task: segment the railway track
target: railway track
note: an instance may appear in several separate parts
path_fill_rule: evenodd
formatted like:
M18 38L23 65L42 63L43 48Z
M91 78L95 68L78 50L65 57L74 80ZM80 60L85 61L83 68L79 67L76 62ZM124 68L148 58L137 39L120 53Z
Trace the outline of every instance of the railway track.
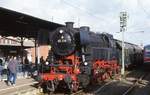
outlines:
M100 92L101 92L101 90L105 88L105 87L109 85L113 82L114 82L114 80L109 82L108 82L103 85L95 91L93 93L94 95Z
M97 88L97 90L91 93L89 92L84 92L84 90L80 90L75 93L70 94L73 95L94 95L99 92L104 88L105 88L105 86L109 85L114 82L115 82L115 80L111 80L113 81L110 81L101 85L98 85L101 87ZM93 87L94 87L94 86L93 85Z
M124 79L121 81L116 81L118 80L114 81L111 81L103 85L95 91L92 93L95 95L127 95L131 94L132 90L133 92L135 88L136 89L135 87L139 86L144 85L143 82L145 78L148 74L147 72L140 71L136 72L135 72L131 74L130 75L131 78L133 74L134 76L131 81Z
M140 85L142 80L148 75L148 73L144 73L146 74L140 76L140 78L139 78L134 82L132 86L127 89L122 95L128 95L133 91L136 86Z
M83 90L80 90L76 92L71 94L72 95L84 95L83 92L84 94Z

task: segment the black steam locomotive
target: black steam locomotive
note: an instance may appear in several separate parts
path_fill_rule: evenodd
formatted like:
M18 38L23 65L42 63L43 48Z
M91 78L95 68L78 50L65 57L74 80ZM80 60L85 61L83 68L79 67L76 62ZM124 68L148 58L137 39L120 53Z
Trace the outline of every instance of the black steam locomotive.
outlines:
M60 87L67 88L71 91L76 91L80 88L84 88L91 83L97 83L95 82L105 81L105 80L117 75L120 73L121 63L121 49L122 51L121 41L114 39L113 36L107 33L95 33L90 31L89 27L73 28L73 22L67 22L65 27L60 27L56 29L53 33L54 34L50 34L50 42L52 47L51 51L48 56L49 62L48 66L49 68L48 72L42 73L41 72L42 84L46 85L46 89L47 89L51 91L55 91L56 88ZM137 65L141 64L142 60L142 49L140 48L136 45L128 43L125 42L125 65L128 66L132 64Z

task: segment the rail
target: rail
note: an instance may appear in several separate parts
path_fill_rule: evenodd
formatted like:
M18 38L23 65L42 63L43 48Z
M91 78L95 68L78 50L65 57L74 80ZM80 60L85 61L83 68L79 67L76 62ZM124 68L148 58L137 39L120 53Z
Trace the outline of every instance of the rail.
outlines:
M83 90L80 90L76 92L71 94L72 95L78 95L82 94L83 95L82 92L83 94Z
M112 81L106 83L99 88L95 91L93 93L94 95L101 91L101 90L116 80L112 80Z
M146 74L139 76L141 77L137 79L132 86L127 89L122 95L129 95L132 91L132 89L133 91L135 87L146 77L147 73L144 73Z

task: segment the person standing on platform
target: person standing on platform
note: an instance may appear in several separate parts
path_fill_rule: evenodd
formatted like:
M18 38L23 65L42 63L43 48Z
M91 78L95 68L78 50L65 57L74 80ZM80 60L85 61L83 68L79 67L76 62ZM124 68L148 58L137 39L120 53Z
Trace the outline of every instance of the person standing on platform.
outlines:
M16 80L17 71L17 67L18 61L17 63L16 57L14 57L9 61L8 68L9 72L8 81L8 85L10 85L10 84L14 86L15 86Z
M32 77L30 76L32 76L32 69L31 71L32 67L32 58L31 54L28 54L29 67L29 69L28 73L29 71L28 76Z
M24 62L25 63L24 66L24 74L25 78L28 78L29 74L29 70L30 66L29 65L29 61L26 55Z
M43 56L41 56L40 61L40 72L43 72L44 63L45 63Z
M44 59L42 55L40 59L40 64L44 64L45 60L44 62Z

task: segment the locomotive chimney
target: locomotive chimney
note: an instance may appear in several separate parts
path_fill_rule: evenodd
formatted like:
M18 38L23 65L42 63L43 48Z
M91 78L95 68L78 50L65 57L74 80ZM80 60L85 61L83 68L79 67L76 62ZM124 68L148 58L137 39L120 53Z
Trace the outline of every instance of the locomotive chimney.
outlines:
M90 28L87 26L82 26L81 28L80 26L80 31L90 31Z
M74 22L67 22L65 23L67 28L73 28L73 26Z

